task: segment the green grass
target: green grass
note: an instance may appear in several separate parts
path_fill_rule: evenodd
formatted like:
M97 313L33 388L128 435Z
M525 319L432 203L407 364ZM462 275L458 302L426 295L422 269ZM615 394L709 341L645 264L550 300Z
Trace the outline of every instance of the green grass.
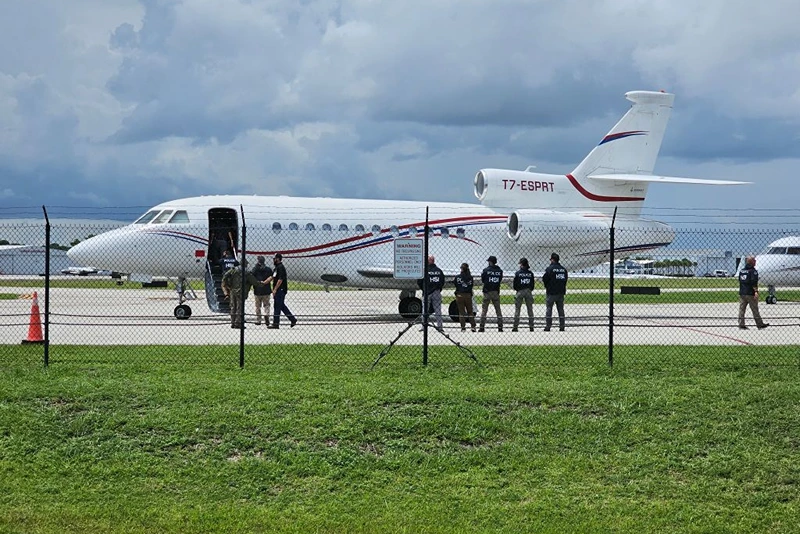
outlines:
M0 532L638 532L796 532L800 527L800 410L800 384L797 365L770 367L757 363L797 353L797 347L649 347L676 367L642 364L637 347L619 347L615 370L607 368L602 347L530 348L531 360L564 361L548 365L504 365L506 348L493 348L493 359L480 367L458 358L443 366L435 350L429 368L419 366L419 348L396 347L373 372L366 370L381 347L352 347L346 360L326 363L327 346L248 346L248 367L239 371L236 347L53 347L53 364L46 371L33 364L42 348L3 346L0 356ZM157 364L168 354L177 364Z
M0 293L0 300L14 300L18 298L18 294L14 293Z

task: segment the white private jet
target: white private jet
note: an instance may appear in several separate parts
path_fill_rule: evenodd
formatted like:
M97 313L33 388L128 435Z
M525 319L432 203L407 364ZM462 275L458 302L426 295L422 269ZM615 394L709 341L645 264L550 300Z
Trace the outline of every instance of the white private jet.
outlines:
M619 208L615 251L623 254L667 246L674 238L674 230L666 224L639 217L649 183L730 185L748 183L652 175L675 95L663 92L633 91L624 95L633 104L624 116L573 171L566 175L542 174L527 170L481 169L474 178L474 192L481 204L351 199L246 196L203 196L169 201L154 207L130 225L85 240L68 251L69 258L77 263L128 274L130 280L147 281L153 276L178 278L179 304L173 312L177 318L186 318L192 313L183 296L186 278L205 277L207 302L213 312L226 312L228 305L219 289L221 274L215 266L223 249L229 248L239 255L240 205L247 221L246 255L270 255L281 252L292 279L318 284L359 288L386 288L400 290L399 313L405 317L417 317L423 307L414 280L393 279L393 240L416 236L424 229L426 208L430 208L429 225L433 229L430 250L447 276L458 274L460 264L467 261L478 274L490 255L497 256L499 265L508 271L525 255L532 265L547 266L551 252L558 251L566 268L574 270L599 264L609 259L608 231L615 208Z
M789 236L776 240L769 244L766 251L756 256L756 265L759 275L759 282L768 286L768 294L765 300L766 304L776 304L778 299L775 293L776 286L800 287L800 236Z

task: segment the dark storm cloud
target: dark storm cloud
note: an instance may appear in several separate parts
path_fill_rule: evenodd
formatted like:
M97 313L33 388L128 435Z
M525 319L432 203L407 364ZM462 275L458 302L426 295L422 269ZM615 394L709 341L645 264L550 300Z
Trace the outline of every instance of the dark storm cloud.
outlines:
M635 89L668 89L678 95L657 171L694 176L707 171L719 177L797 174L800 71L794 68L800 52L794 21L800 14L800 4L785 4L781 10L757 10L742 0L695 2L501 0L495 3L466 0L371 2L356 0L309 0L297 3L262 0L233 0L223 3L204 0L72 0L68 3L33 0L18 3L11 15L0 20L0 200L72 203L76 205L154 204L169 198L212 193L237 193L471 200L471 181L477 169L488 167L523 168L533 163L541 172L568 173L597 143L629 107L622 94ZM692 194L692 202L724 197L704 188ZM681 194L665 192L658 202L681 201Z

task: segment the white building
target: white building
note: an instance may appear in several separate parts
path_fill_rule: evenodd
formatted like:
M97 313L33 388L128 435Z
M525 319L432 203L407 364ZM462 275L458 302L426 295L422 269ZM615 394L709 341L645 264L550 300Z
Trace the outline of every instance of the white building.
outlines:
M46 252L45 247L41 246L15 245L0 245L0 275L43 275L45 271L45 259ZM69 266L68 259L64 250L50 249L50 275L58 274Z

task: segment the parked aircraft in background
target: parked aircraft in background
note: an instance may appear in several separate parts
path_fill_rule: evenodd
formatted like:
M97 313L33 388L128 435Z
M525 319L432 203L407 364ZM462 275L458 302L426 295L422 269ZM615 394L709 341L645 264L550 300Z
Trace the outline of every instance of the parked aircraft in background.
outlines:
M502 267L513 272L520 257L527 256L532 266L547 266L551 252L558 251L566 268L576 270L609 261L608 231L614 211L618 207L615 249L620 255L667 246L674 238L674 230L666 224L639 217L649 183L669 183L726 185L747 183L652 175L675 95L663 92L633 91L624 95L633 104L624 116L572 172L561 176L527 171L484 169L477 173L472 184L480 204L350 199L246 196L205 196L169 201L154 207L130 225L87 239L69 250L68 256L76 263L127 273L130 279L144 281L154 276L178 277L179 304L174 311L177 318L187 318L192 310L182 301L186 278L205 277L207 302L212 311L223 312L228 308L219 289L220 273L214 269L221 250L229 246L239 256L240 205L247 219L247 255L282 253L293 280L329 285L363 288L399 289L399 312L406 317L417 317L422 307L414 280L393 279L393 240L420 235L424 228L426 207L430 210L429 223L433 230L430 249L447 276L458 274L461 262L468 262L476 274L483 268L489 255L495 255Z
M790 236L776 240L769 244L765 252L756 256L756 265L759 275L759 283L768 285L768 294L765 300L766 304L775 304L778 300L775 291L776 286L791 287L800 287L800 236Z

